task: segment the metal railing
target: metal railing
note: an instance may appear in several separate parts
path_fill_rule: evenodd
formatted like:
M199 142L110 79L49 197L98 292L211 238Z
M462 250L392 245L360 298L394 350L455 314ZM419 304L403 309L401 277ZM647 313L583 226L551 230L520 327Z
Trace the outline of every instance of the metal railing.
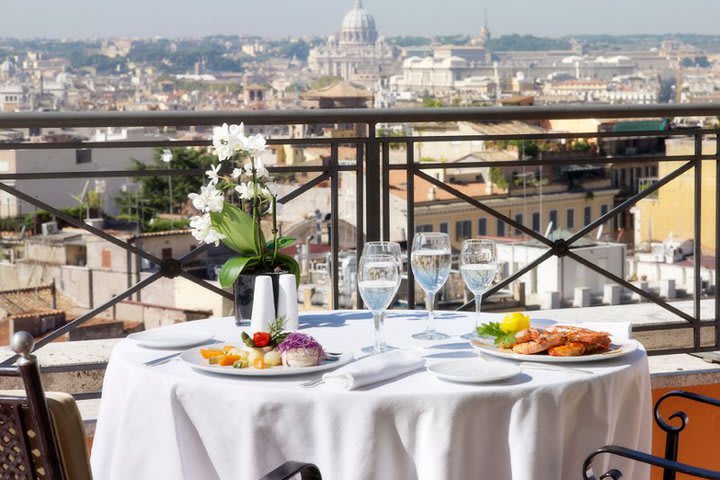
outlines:
M389 239L391 222L390 195L390 172L403 171L407 173L406 231L410 237L415 230L415 184L417 178L482 211L548 248L542 255L491 288L487 295L498 292L553 256L569 258L678 316L683 322L659 326L635 326L636 331L691 328L693 332L693 344L683 348L652 352L657 354L717 350L720 346L720 295L716 286L714 320L700 319L700 301L702 297L700 260L694 263L693 313L689 314L575 253L571 249L579 239L684 173L694 170L694 259L701 259L702 161L715 160L716 174L720 173L719 147L714 154L703 154L702 147L703 138L714 137L720 148L720 130L699 128L657 131L511 134L497 135L377 136L378 126L384 124L439 122L482 122L601 118L616 119L658 117L719 116L720 105L643 105L639 106L583 106L459 108L390 110L352 109L297 111L169 112L135 113L24 113L0 114L0 128L161 127L208 127L225 123L244 123L248 125L297 125L354 124L364 126L367 135L348 138L275 138L267 140L269 145L322 146L329 149L329 158L324 165L273 166L270 171L277 174L300 173L317 175L279 200L284 205L314 187L329 181L331 220L331 278L338 281L340 173L349 171L355 175L356 203L356 247L359 252L366 240ZM566 139L614 139L649 137L690 137L695 142L692 155L641 155L587 158L522 159L514 163L524 166L566 166L574 163L620 165L641 162L683 161L683 165L600 216L566 239L551 240L491 207L482 199L472 197L428 174L427 170L464 169L483 167L508 167L509 161L454 163L426 163L414 158L417 143L521 140L526 141L548 141ZM0 190L47 211L71 225L85 230L158 266L158 271L38 341L38 349L163 277L174 278L180 276L232 300L231 294L183 270L183 266L208 249L207 245L179 258L160 258L76 219L12 186L13 180L163 176L204 176L202 169L139 170L0 173ZM101 141L100 142L0 143L0 150L47 149L173 148L209 146L210 140ZM355 163L339 163L339 148L346 145L355 147ZM405 162L390 162L391 144L405 146ZM710 346L701 344L701 328L714 328L714 340ZM415 305L412 271L408 271L408 302L411 309ZM716 188L715 217L718 223L720 191ZM338 287L334 285L331 307L338 305ZM716 234L715 251L720 251L719 239ZM720 270L720 262L716 256L715 271ZM2 364L14 362L14 356Z

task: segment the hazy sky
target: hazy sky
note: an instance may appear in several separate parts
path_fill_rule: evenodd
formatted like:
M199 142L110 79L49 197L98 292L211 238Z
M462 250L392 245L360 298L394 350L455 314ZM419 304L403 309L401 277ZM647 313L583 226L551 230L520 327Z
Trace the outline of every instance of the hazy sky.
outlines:
M101 0L1 0L0 37L61 37L84 38L108 36L202 36L210 34L254 34L270 37L319 34L326 35L337 31L344 15L352 6L353 0L125 0L109 2ZM483 20L483 10L487 8L491 30L494 36L512 33L558 36L586 33L626 34L631 33L683 33L720 34L720 0L605 0L601 2L582 0L364 0L365 8L374 16L379 32L388 36L401 35L465 34L477 32Z

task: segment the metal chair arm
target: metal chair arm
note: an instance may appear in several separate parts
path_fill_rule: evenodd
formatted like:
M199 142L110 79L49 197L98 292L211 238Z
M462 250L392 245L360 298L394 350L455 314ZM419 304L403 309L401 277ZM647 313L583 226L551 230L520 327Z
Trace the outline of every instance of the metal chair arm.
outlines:
M287 461L274 470L259 479L260 480L288 480L290 479L299 473L302 480L322 480L321 473L316 465L309 463L291 461Z
M596 477L592 469L592 462L597 455L604 454L616 455L650 465L659 467L666 471L681 473L700 478L715 480L720 480L720 472L705 469L669 460L634 450L619 446L609 445L600 448L588 456L585 461L583 467L583 480L602 480L606 479L619 480L622 478L622 474L619 470L613 469L609 470L598 477Z

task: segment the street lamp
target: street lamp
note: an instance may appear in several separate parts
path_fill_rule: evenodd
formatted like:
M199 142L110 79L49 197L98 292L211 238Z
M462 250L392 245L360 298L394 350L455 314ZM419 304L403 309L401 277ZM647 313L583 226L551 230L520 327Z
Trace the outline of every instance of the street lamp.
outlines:
M173 196L172 187L172 175L168 175L169 189L169 204L170 224L170 228L173 229L173 222L172 217L173 213L172 200ZM170 162L172 161L173 157L172 151L168 149L164 149L161 157L162 161L168 164L168 168L170 168Z

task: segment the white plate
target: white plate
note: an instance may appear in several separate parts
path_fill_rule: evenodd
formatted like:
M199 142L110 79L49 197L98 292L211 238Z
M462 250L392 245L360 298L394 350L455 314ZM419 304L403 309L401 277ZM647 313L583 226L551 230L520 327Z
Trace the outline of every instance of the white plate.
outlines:
M573 357L555 357L544 353L527 355L523 354L518 354L508 349L503 349L495 345L478 340L472 340L471 345L476 349L486 354L502 358L528 362L557 363L567 363L590 362L619 358L634 352L638 347L638 341L630 339L620 342L613 342L609 351Z
M308 374L333 369L351 362L354 358L352 352L343 352L335 361L323 361L320 365L311 367L289 367L281 366L262 369L248 368L235 368L231 366L226 366L210 365L207 359L204 359L200 353L200 347L196 347L185 352L180 356L181 360L189 364L192 368L203 371L220 374L242 376L266 377L298 375ZM222 346L213 346L212 348L222 348Z
M212 334L200 332L181 331L162 329L152 329L144 331L130 334L127 338L132 340L141 346L151 348L159 348L176 349L187 348L209 342L213 338Z
M520 367L509 363L505 363L488 361L478 358L465 358L463 359L452 360L435 363L427 367L430 372L442 379L456 382L469 383L483 383L504 380L512 377L521 373Z

